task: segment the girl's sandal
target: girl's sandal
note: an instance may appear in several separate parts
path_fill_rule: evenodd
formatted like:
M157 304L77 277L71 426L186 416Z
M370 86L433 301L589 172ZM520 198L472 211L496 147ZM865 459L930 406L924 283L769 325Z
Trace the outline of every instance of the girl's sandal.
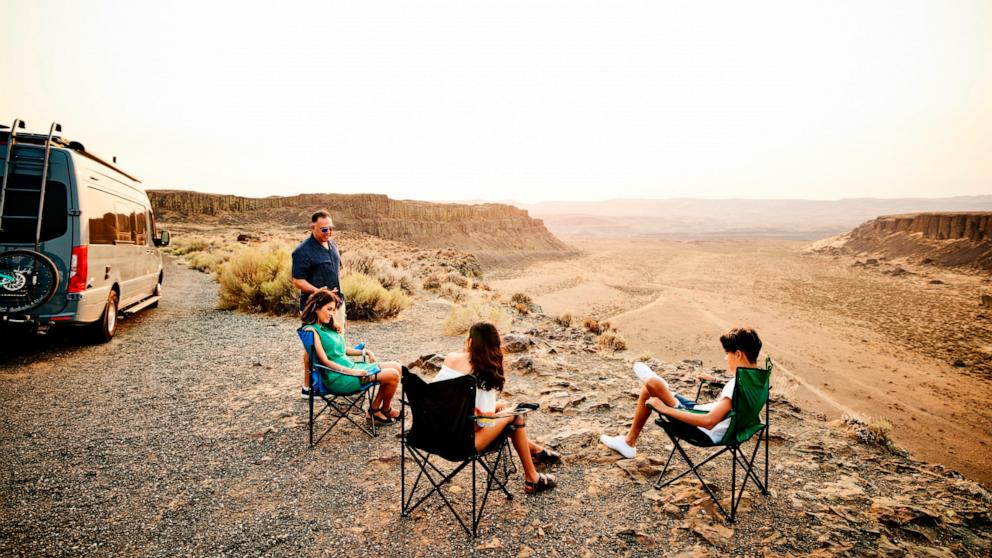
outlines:
M555 476L547 474L540 473L537 481L533 482L525 480L524 483L525 492L528 494L533 494L554 488L557 484Z
M404 411L398 411L398 414L394 416L391 413L395 410L391 407L387 407L389 408L384 408L380 410L382 414L391 419L395 421L398 420L402 420L404 417Z
M387 425L395 423L394 419L385 414L381 409L374 409L370 408L368 411L368 416L378 425ZM384 413L385 418L380 417L375 414L378 413Z
M557 464L561 462L562 456L557 452L543 448L542 450L536 453L532 453L532 459L535 463L550 464Z

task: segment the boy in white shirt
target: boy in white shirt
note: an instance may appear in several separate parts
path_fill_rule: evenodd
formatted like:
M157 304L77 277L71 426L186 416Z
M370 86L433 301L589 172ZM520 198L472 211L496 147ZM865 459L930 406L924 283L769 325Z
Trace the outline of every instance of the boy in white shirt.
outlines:
M731 421L727 416L731 410L735 382L732 378L725 386L716 401L707 404L693 406L694 410L705 410L707 414L686 413L684 403L671 390L668 383L643 363L634 363L635 374L644 382L637 404L631 426L626 436L608 436L604 433L600 439L602 443L628 459L636 457L636 443L643 427L653 410L687 425L697 427L716 443L722 439ZM734 376L738 367L755 368L762 344L758 335L752 328L736 328L719 337L726 355L727 371Z

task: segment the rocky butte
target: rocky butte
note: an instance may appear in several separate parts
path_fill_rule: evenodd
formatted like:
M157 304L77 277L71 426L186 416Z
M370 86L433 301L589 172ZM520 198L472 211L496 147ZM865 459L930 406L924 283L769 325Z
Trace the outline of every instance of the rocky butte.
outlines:
M307 194L283 197L252 198L171 190L149 190L148 194L157 218L164 221L183 222L195 221L209 224L270 223L291 226L307 223L314 209L325 208L331 212L337 227L430 248L452 247L469 251L563 253L569 248L546 229L542 220L531 218L527 211L503 204L466 205L391 199L384 195L372 194Z
M866 222L848 233L817 243L818 249L837 249L846 253L876 253L889 257L907 257L945 266L969 266L992 271L992 212L941 212L883 216Z

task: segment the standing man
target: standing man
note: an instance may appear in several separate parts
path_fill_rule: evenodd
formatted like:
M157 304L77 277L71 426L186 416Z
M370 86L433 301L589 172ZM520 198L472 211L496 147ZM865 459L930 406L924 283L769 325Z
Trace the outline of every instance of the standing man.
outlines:
M345 327L345 299L340 287L340 277L341 261L338 249L332 238L334 227L328 211L321 209L312 214L311 235L292 252L292 284L301 291L300 307L301 312L311 294L319 290L328 290L337 294L342 300L334 317L335 323ZM304 355L305 372L302 393L302 397L309 397L310 379L308 372L309 366L307 355Z

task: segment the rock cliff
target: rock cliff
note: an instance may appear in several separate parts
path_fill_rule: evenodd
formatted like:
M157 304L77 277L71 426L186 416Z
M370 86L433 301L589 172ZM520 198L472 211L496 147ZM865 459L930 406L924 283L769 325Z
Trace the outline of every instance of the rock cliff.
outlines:
M454 247L463 250L541 252L565 252L568 248L545 228L541 220L531 218L526 211L503 204L464 205L390 199L386 195L368 194L308 194L286 197L250 198L231 195L208 194L188 191L152 190L148 193L158 220L178 222L195 221L222 224L248 221L306 226L312 211L322 207L331 212L336 227L432 248Z
M874 253L890 257L906 257L940 265L977 267L986 270L992 270L992 212L946 212L882 216L864 223L848 233L813 244L812 250L837 250L847 253Z

